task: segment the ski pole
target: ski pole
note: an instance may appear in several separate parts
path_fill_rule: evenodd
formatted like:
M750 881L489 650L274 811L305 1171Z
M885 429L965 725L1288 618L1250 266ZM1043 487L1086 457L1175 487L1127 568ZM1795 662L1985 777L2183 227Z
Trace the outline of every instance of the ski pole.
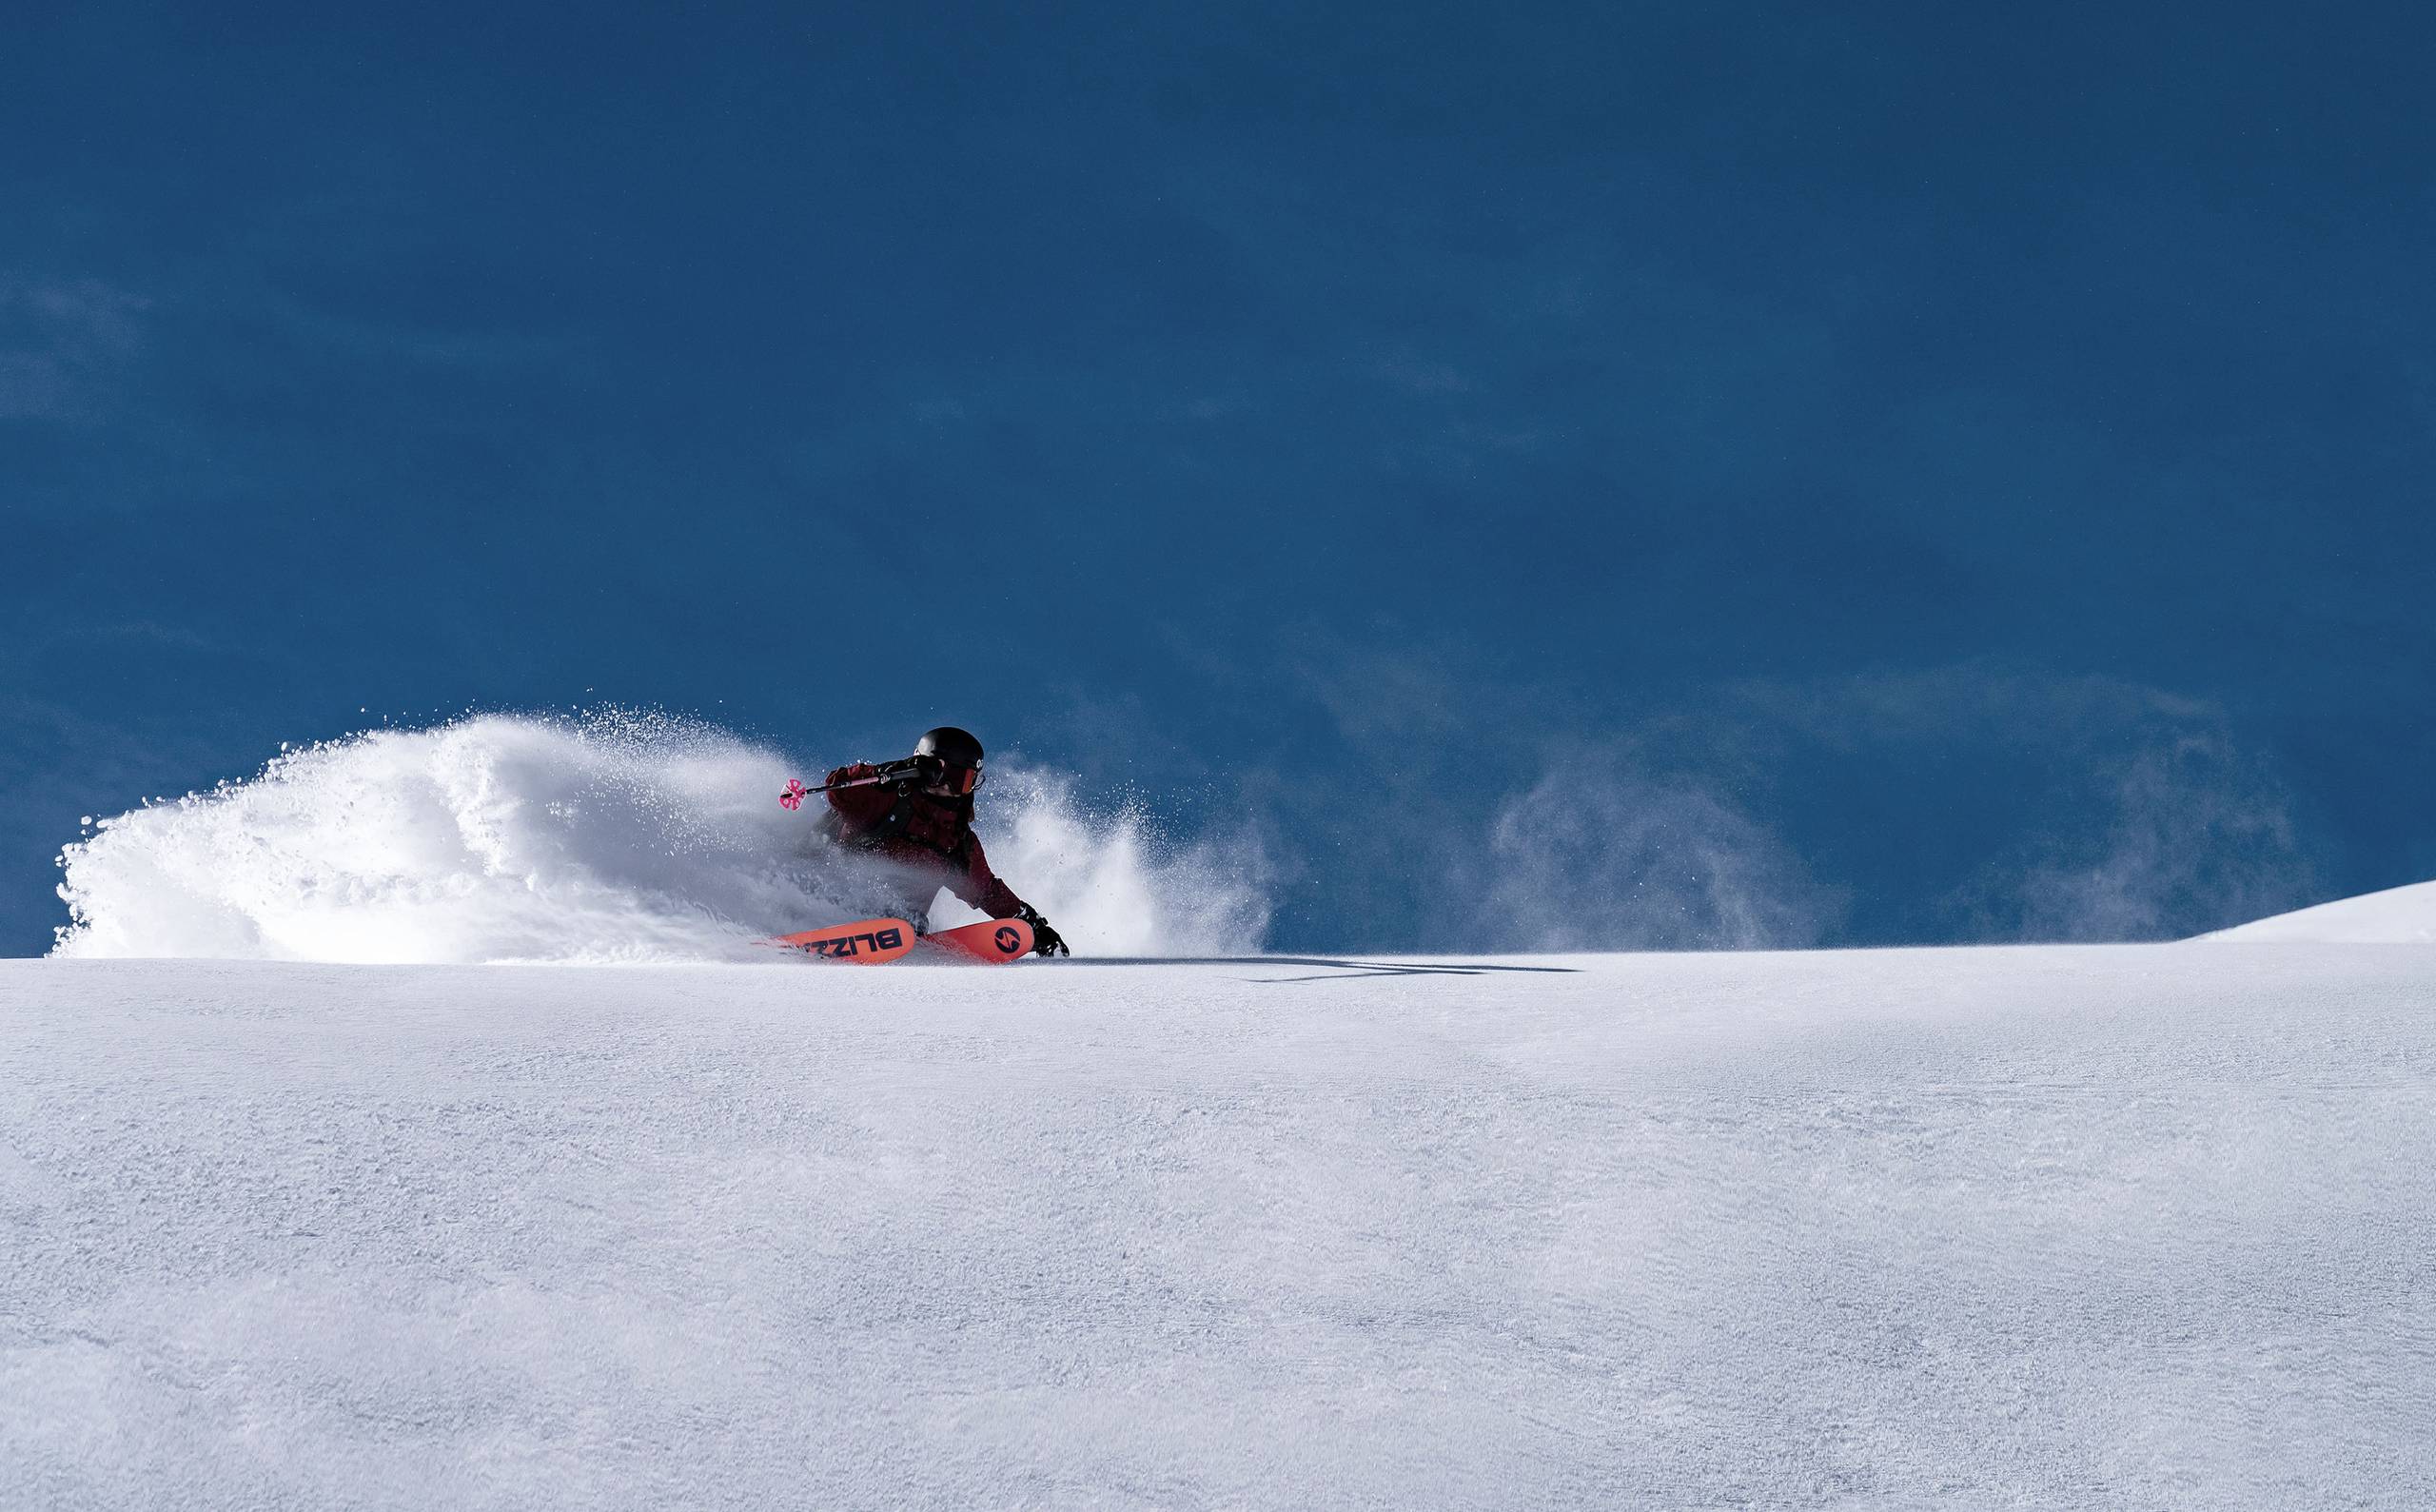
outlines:
M898 780L917 770L920 758L905 758L876 766L870 776L844 779L836 782L808 787L796 779L791 779L779 799L781 807L791 811L798 809L804 797L835 790L881 784Z

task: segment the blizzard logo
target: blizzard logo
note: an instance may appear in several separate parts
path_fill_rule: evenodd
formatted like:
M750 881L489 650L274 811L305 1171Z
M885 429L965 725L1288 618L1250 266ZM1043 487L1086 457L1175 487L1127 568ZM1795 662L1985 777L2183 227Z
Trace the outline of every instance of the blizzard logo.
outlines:
M810 953L825 958L839 959L859 957L867 949L874 953L895 951L904 944L901 929L891 927L874 932L813 940L805 943L802 948Z
M1019 949L1021 938L1020 933L1012 927L1003 926L995 930L993 938L997 947L1001 952L1012 955Z

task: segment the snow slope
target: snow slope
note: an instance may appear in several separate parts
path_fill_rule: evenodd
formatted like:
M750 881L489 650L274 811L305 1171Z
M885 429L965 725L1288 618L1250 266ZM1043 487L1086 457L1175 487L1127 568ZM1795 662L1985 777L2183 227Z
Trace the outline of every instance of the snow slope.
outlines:
M2436 1505L2436 948L2227 945L1359 964L1287 961L850 970L816 965L478 968L61 960L0 964L0 1503L10 1508L1646 1506L2264 1508Z
M2207 939L2252 942L2295 941L2328 943L2397 943L2436 944L2436 880L2333 901L2260 920L2210 934Z

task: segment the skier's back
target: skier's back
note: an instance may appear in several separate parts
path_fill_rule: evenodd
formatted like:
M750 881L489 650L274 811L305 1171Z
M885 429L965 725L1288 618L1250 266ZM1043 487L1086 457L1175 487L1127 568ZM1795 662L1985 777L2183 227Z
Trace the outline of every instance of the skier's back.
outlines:
M940 726L922 735L909 762L883 768L858 762L829 773L830 834L837 843L888 863L917 928L925 927L928 905L940 886L993 918L1021 918L1031 926L1037 954L1066 953L1066 945L1055 930L992 871L978 836L972 830L975 794L982 781L983 750L978 739L961 729ZM905 770L884 781L874 781L901 764Z

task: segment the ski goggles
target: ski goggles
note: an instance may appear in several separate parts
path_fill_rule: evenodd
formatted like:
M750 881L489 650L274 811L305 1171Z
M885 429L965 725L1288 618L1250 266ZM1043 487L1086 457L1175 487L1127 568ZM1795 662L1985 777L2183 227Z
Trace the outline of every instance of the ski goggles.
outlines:
M953 796L969 796L983 784L983 776L979 766L952 765L928 756L921 758L928 786Z

